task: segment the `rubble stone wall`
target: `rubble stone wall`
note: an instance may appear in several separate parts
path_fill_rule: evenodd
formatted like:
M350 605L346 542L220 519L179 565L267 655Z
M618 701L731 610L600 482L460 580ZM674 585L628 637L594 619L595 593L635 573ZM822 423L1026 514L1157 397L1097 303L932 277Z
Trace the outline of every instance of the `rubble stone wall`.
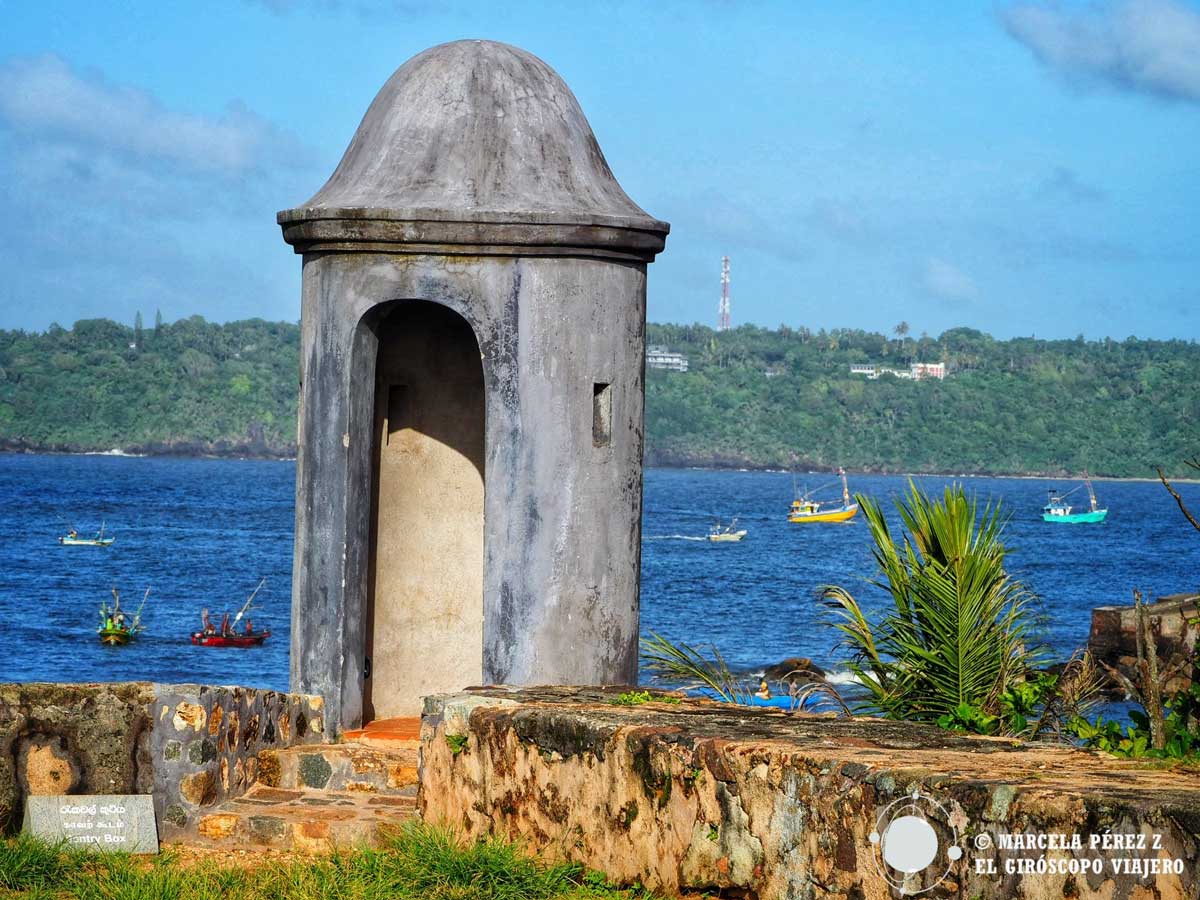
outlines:
M160 838L168 840L188 835L204 809L242 792L255 781L258 754L264 750L323 741L325 733L322 698L245 688L133 682L77 684L42 683L0 684L0 832L18 827L27 795L148 793L154 795Z
M1062 746L1023 745L1015 741L963 736L908 723L802 715L673 698L631 707L613 705L614 691L552 688L509 690L492 688L427 700L422 724L420 806L426 821L450 825L472 839L491 834L524 841L543 857L580 862L623 882L638 882L669 893L710 892L749 898L853 898L873 900L919 893L923 897L1113 900L1190 900L1200 895L1200 780L1193 774L1151 769ZM892 823L906 816L922 819L936 837L936 852L927 867L907 874L883 863ZM1042 834L1052 847L1013 847Z
M325 739L324 705L321 697L246 688L191 685L158 685L151 709L150 752L154 778L154 793L160 833L164 839L179 839L193 833L200 817L211 807L245 792L257 779L260 752L301 744L318 743Z

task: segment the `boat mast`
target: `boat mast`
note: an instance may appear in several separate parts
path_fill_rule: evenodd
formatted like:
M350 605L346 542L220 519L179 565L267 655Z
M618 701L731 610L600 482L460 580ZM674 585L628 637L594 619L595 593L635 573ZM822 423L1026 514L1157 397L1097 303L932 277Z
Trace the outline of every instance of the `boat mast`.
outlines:
M151 589L147 588L142 601L137 610L134 616L131 629L133 631L138 631L140 628L140 618L145 605L147 601Z
M1090 500L1090 508L1094 513L1098 508L1098 502L1093 489L1090 479L1086 470L1085 470L1083 474L1085 485L1086 485Z
M246 602L236 615L233 624L236 625L240 620L249 608L254 598L265 583L266 578L263 578L255 589L249 596Z
M839 467L839 474L841 478L843 489L843 502L845 507L850 506L850 497L846 475L844 467Z

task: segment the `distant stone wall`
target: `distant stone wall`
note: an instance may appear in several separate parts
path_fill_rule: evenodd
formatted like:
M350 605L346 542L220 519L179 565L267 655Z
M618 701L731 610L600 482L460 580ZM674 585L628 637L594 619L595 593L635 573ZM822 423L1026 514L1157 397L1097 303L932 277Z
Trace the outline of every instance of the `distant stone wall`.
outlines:
M1052 900L1184 900L1200 896L1200 783L1193 774L1156 770L1065 747L957 735L929 727L872 719L838 719L696 701L617 706L612 691L562 688L492 689L427 699L422 725L420 807L426 821L449 824L473 839L491 834L524 841L543 858L577 861L626 883L636 881L668 893L702 892L761 900L838 897L880 900L910 894L933 898ZM906 874L881 863L889 824L911 814L928 823L936 852L928 867ZM1026 835L1079 835L1083 848L1013 849L1014 838ZM1092 839L1145 842L1132 850L1091 847ZM1113 870L1113 862L1127 860L1142 871Z
M1200 594L1180 594L1162 598L1146 605L1161 667L1180 657L1195 653L1200 634ZM1093 608L1088 648L1096 658L1120 670L1130 677L1134 677L1136 658L1136 619L1135 606L1113 606ZM1186 689L1190 682L1187 670L1166 684L1167 691Z
M55 683L0 684L0 831L18 827L27 795L153 793L161 838L167 840L190 834L202 812L222 800L239 795L255 781L260 751L325 740L323 701L318 697L244 688L134 683L59 684Z

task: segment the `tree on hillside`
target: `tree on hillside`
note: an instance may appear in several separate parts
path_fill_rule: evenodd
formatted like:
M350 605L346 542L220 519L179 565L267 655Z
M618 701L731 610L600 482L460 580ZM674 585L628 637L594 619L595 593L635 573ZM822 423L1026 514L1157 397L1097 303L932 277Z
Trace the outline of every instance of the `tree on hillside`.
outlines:
M134 343L137 349L141 351L143 344L143 320L140 310L136 312L134 323Z
M894 327L893 332L897 339L898 347L898 355L907 362L911 362L911 354L906 354L906 338L910 331L909 323L903 320Z

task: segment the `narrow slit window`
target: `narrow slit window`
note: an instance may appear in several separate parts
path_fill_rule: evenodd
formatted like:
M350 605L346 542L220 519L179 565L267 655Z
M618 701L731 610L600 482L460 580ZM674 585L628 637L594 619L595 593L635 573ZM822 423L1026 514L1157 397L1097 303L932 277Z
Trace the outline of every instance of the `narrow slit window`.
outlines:
M612 394L611 383L593 383L593 417L592 428L593 446L598 447L606 447L610 445L612 429Z
M386 434L389 445L392 436L408 425L405 419L408 405L407 398L407 385L389 385L388 392Z

